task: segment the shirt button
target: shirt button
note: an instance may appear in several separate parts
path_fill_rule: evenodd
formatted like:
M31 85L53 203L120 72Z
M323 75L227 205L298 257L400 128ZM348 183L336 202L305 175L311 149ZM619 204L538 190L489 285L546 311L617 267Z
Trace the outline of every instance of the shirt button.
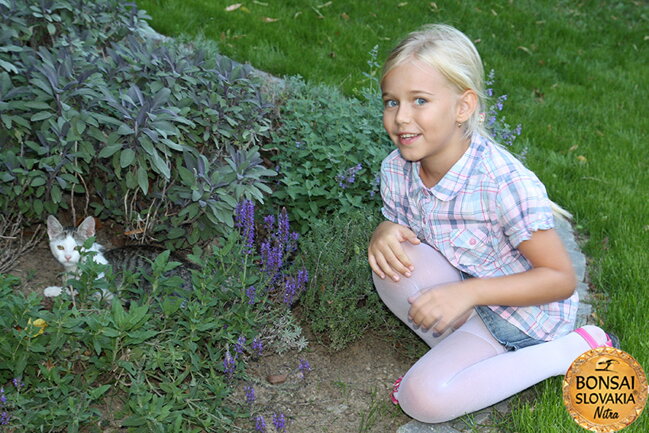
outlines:
M475 238L471 238L469 242L469 244L473 246L476 245L477 242Z

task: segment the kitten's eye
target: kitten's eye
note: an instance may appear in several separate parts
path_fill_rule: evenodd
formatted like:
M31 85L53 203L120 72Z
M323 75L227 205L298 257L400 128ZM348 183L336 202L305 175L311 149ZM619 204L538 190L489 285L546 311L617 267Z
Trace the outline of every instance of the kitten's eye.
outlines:
M79 246L75 246L74 249L76 251L80 251L81 247Z
M60 250L64 250L64 246L60 245L57 245L57 249Z

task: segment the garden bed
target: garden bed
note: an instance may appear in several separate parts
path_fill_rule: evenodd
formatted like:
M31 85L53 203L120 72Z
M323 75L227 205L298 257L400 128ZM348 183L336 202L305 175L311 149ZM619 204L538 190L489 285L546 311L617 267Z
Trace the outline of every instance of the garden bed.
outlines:
M362 338L341 351L334 352L316 341L309 331L308 318L302 318L303 330L310 343L303 351L291 350L281 354L269 354L249 364L247 374L250 380L236 380L231 401L240 403L245 400L244 386L253 385L256 392L255 411L264 417L268 430L272 431L273 414L284 414L288 432L383 432L394 431L410 419L389 401L389 390L393 381L408 369L412 361L395 349L392 343L378 332L369 332ZM31 292L42 293L43 287L61 284L59 275L63 268L53 258L46 239L38 244L32 251L20 259L11 274L19 276L23 282L20 288L26 295ZM102 420L105 433L120 431L120 419L115 416L116 409L124 406L117 397L104 403ZM99 235L99 241L108 246L120 244L119 238L107 236L108 229ZM244 431L251 431L251 420L245 419L235 423ZM312 370L304 375L298 368L301 360L307 360ZM287 376L283 383L271 384L267 378L271 376Z

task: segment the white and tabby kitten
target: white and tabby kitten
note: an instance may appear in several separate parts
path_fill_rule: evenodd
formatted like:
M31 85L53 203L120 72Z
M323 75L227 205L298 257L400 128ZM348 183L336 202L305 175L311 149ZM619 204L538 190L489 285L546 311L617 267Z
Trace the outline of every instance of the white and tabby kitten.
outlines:
M54 256L63 267L67 273L75 273L82 256L80 252L85 241L95 235L95 222L93 217L88 217L76 228L64 228L55 217L50 215L47 220L48 232L50 243L50 248ZM88 249L95 252L91 259L97 263L107 264L117 271L123 271L138 272L142 274L150 273L151 263L164 249L148 245L133 245L107 250L96 242ZM192 265L173 253L169 260L181 263L181 265L166 273L165 276L179 276L182 281L179 292L186 292L193 288L191 278L191 271ZM63 289L55 286L46 288L44 292L44 296L58 296ZM104 291L103 298L108 299L114 297L112 293ZM104 274L100 274L97 278L103 278Z
M95 222L93 217L86 217L77 228L69 227L64 227L54 216L50 215L47 219L47 224L50 250L55 258L64 268L67 274L74 274L81 259L82 246L87 239L95 235ZM92 256L92 260L101 264L109 264L102 252L103 248L99 243L94 243L89 250L97 253ZM44 295L48 297L54 297L61 294L63 288L58 286L49 286L44 291ZM108 299L112 299L112 293L104 291L104 297ZM98 277L103 279L103 273Z

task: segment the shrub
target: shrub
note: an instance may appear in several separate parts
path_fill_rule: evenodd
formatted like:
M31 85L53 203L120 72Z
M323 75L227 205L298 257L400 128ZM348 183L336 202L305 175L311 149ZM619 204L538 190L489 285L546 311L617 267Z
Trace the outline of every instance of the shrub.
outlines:
M279 124L272 134L272 141L264 148L273 152L271 159L280 175L274 187L275 191L274 198L290 209L302 232L324 217L336 214L345 214L353 210L364 209L369 213L377 210L380 204L379 183L378 175L381 161L388 153L392 146L382 127L380 99L359 99L345 97L338 89L322 85L309 86L298 78L291 78L287 82L280 106Z
M261 201L270 190L265 183L274 173L263 166L258 147L268 135L271 107L263 99L258 83L251 78L249 69L217 55L213 46L206 44L193 46L149 40L140 35L148 17L132 5L114 0L87 2L75 0L33 2L15 0L0 3L0 13L9 25L0 33L0 138L4 144L0 152L0 206L8 213L23 215L28 223L42 220L45 215L65 208L75 213L75 197L85 196L85 212L90 206L96 216L120 218L139 239L155 239L175 247L204 243L233 226L232 215L236 203L245 198Z
M316 222L301 241L300 257L306 268L310 270L310 280L306 291L299 302L304 321L321 341L334 350L340 350L361 336L368 329L375 328L383 324L386 311L373 286L370 267L367 261L367 246L372 232L380 221L376 215L355 211L344 216L338 215L329 220Z

